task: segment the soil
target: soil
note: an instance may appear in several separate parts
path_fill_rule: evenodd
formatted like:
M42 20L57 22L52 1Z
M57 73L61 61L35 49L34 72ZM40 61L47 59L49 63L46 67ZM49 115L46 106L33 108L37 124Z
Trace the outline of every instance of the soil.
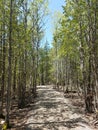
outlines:
M11 122L12 126L11 130L97 130L98 128L97 126L95 127L93 122L95 117L95 115L93 114L88 115L90 114L85 113L84 106L84 105L81 98L80 99L76 93L70 94L65 94L62 92L57 91L51 86L38 86L38 87L37 91L38 95L36 99L32 101L32 103L28 105L29 106L23 109L17 109L17 108L12 111L11 118Z

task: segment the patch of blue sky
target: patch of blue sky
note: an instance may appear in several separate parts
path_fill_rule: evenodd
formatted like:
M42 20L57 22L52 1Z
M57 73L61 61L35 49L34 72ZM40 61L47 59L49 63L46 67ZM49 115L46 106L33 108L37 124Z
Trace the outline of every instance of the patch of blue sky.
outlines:
M62 6L65 5L65 0L49 0L49 14L46 21L46 27L45 36L44 40L47 40L49 43L50 45L50 47L53 39L53 26L54 28L53 23L54 17L53 19L55 12L61 12L62 14L63 10Z

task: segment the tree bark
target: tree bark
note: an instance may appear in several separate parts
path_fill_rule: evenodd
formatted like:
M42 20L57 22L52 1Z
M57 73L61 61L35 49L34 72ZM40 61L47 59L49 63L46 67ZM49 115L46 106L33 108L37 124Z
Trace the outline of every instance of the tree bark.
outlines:
M7 98L6 111L7 112L6 117L6 121L8 128L9 126L9 121L10 107L11 93L11 80L12 76L11 65L11 58L12 54L11 56L12 52L12 10L13 0L10 0L10 14L9 27L9 48L8 52L9 50L8 57L8 80L7 93Z

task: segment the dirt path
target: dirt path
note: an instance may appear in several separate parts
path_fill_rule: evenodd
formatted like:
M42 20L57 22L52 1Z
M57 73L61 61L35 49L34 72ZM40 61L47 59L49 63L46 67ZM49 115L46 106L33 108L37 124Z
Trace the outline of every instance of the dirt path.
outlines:
M63 93L58 92L53 89L52 87L48 86L42 86L38 88L38 97L36 102L33 106L31 111L28 113L27 117L26 126L26 130L95 130L89 125L89 121L82 115L84 114L78 114L80 113L76 112L75 107L74 107L69 103L69 99L64 98Z

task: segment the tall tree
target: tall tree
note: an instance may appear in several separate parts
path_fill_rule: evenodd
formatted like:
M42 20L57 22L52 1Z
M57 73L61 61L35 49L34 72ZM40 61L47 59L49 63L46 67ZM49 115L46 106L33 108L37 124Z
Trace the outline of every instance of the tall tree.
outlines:
M10 0L10 11L9 24L9 48L8 53L9 51L8 56L8 80L7 93L7 98L6 111L7 112L6 119L7 126L9 127L9 117L10 107L10 103L11 97L10 99L11 95L11 86L12 74L11 65L12 51L12 18L13 4L13 0Z

